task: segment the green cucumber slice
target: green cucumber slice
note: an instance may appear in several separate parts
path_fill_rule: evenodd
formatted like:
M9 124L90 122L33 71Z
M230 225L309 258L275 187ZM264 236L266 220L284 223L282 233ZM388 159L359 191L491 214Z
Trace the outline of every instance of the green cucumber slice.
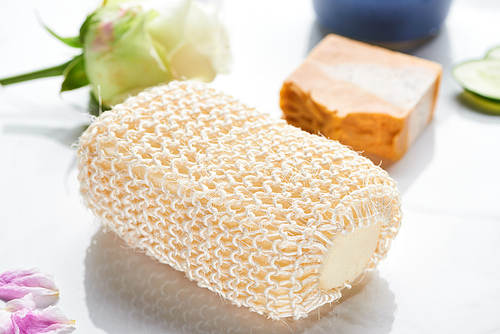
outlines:
M483 97L500 101L500 60L486 59L468 61L455 66L452 73L457 82L465 89Z
M472 102L474 106L479 108L483 111L490 114L500 115L500 102L494 102L498 100L494 100L485 98L474 93L466 90L464 90L462 94L462 95L467 101Z
M485 58L491 59L495 59L500 60L500 45L489 50L486 54Z

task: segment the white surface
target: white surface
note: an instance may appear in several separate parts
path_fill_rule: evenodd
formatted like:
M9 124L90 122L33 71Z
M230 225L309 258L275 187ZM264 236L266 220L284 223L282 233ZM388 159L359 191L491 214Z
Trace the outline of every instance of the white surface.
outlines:
M404 221L401 232L383 264L346 295L342 303L322 308L304 321L277 323L227 304L209 291L198 288L181 274L129 250L111 234L100 231L98 222L83 208L78 196L73 143L88 119L84 114L88 102L87 89L58 95L61 79L54 78L0 88L0 271L18 267L38 267L54 274L61 293L59 306L67 316L77 321L77 333L244 333L248 332L313 333L500 333L500 117L477 113L461 103L458 97L460 90L450 77L451 65L464 60L481 57L491 47L500 43L500 2L493 0L456 0L441 35L415 51L416 55L440 62L444 67L444 77L435 119L402 160L387 169L398 182L403 196ZM230 28L235 60L233 74L217 77L214 85L277 117L281 115L278 105L279 91L283 80L304 58L321 36L309 1L225 1L225 13ZM0 77L61 63L75 53L45 32L37 20L35 10L42 19L60 34L75 34L86 14L97 1L26 0L0 2Z

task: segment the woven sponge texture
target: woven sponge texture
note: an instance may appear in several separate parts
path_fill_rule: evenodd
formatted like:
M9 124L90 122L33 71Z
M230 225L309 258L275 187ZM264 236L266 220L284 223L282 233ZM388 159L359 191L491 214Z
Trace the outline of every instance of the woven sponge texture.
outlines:
M173 82L142 93L96 118L80 139L78 149L79 178L83 200L106 227L113 230L130 245L186 274L188 278L219 294L231 302L274 319L288 317L301 318L317 307L341 298L340 291L350 282L325 292L319 284L323 262L337 237L380 222L381 230L376 250L360 274L372 269L386 254L394 237L398 232L401 220L400 197L394 182L384 170L335 141L307 133L280 120L276 120L206 85L190 82Z

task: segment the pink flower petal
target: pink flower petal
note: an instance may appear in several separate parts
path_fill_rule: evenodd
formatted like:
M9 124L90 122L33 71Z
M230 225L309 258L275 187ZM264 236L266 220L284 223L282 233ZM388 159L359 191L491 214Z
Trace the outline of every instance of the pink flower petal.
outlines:
M5 310L6 309L1 309L0 312L0 334L15 334L13 326L11 319L11 313Z
M33 310L36 308L36 304L33 299L33 295L29 292L27 295L19 299L14 299L7 302L5 308L4 306L4 310L12 313L23 310L24 309Z
M14 331L15 334L39 334L43 333L52 334L62 334L71 333L75 330L74 321L68 319L56 306L50 306L43 310L35 310L25 309L12 313L11 320Z
M44 307L53 304L57 301L59 292L52 275L47 273L42 272L38 269L19 269L15 270L7 271L0 275L0 300L7 302L14 299L19 299L30 293L32 294L37 307Z

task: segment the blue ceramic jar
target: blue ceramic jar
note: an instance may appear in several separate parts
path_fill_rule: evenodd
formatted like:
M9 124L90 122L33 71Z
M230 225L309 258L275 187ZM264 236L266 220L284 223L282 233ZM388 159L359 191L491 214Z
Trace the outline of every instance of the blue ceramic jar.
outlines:
M360 40L376 42L408 42L426 38L437 34L448 13L452 0L313 0L313 5L317 16L318 22L332 32L352 38Z

